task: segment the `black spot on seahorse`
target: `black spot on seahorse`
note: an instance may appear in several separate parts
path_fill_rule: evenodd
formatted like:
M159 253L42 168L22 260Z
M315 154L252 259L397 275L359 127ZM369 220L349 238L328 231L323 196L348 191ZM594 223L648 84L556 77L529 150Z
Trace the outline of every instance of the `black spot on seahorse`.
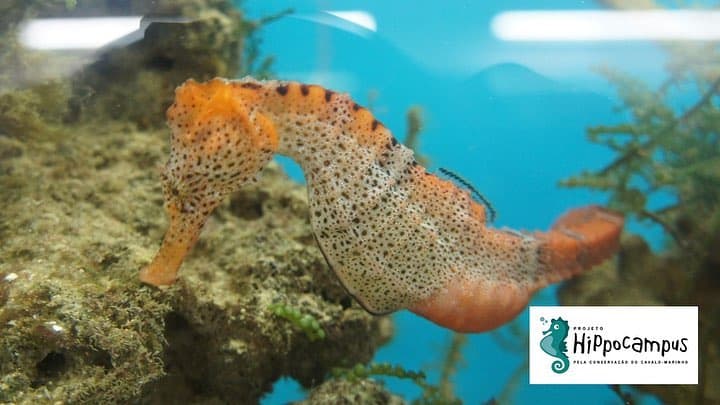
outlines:
M334 93L333 91L326 89L325 90L325 98L326 102L329 102L331 100L332 96Z
M309 87L307 85L303 84L300 87L301 93L303 96L307 96L309 93Z
M355 104L354 102L352 107L354 111L357 111L363 108L363 107L356 103Z
M256 90L262 87L260 84L249 82L245 83L242 83L241 86L243 88L251 89Z
M283 96L287 94L288 90L288 86L286 85L281 85L276 88L277 93L278 93Z
M376 119L374 119L372 123L372 129L373 131L377 129L378 126L381 125L380 122Z
M398 145L399 142L397 140L394 136L391 136L391 140L392 146L394 146Z

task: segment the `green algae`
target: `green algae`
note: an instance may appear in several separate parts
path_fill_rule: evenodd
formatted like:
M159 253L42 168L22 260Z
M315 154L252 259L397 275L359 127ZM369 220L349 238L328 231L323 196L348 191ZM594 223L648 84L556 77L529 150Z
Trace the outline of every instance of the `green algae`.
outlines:
M0 270L4 298L0 312L0 323L5 329L0 338L0 370L3 384L2 401L19 402L44 399L71 402L91 401L108 402L131 398L137 395L143 383L162 376L163 317L170 308L168 300L155 291L137 287L135 278L128 269L141 265L150 251L137 245L131 221L123 221L102 208L114 199L99 190L123 171L97 170L102 151L98 145L91 145L87 130L72 135L62 132L65 139L20 142L7 137L1 148L15 147L20 152L2 162L2 204L3 244L0 250ZM145 148L142 140L136 147ZM94 177L98 182L84 180Z
M70 95L70 89L67 84L59 81L49 81L44 83L35 85L31 88L15 90L0 94L0 132L7 136L19 138L26 137L36 137L53 131L55 127L61 124L68 111L67 101Z
M298 328L303 331L310 341L321 340L325 338L326 334L315 317L309 314L303 314L300 310L283 304L277 303L279 304L272 304L268 309L276 315L289 321Z
M341 368L333 368L331 374L333 378L354 383L369 381L374 381L374 378L396 378L410 381L422 390L422 395L411 403L418 404L434 405L443 404L461 404L462 402L455 393L452 378L456 373L463 359L462 351L467 341L467 335L453 333L448 346L443 355L440 370L440 377L437 384L429 383L425 372L409 370L400 365L395 365L387 363L370 363L366 364L358 363L351 367Z
M439 388L427 382L425 373L421 371L408 370L399 365L394 365L387 363L376 363L364 364L358 363L352 367L346 368L334 368L332 371L332 376L337 379L346 380L354 384L359 382L368 381L372 377L389 377L407 380L411 381L423 391L422 397L416 403L428 404L447 403L453 403L453 401L447 401L441 400L441 393Z

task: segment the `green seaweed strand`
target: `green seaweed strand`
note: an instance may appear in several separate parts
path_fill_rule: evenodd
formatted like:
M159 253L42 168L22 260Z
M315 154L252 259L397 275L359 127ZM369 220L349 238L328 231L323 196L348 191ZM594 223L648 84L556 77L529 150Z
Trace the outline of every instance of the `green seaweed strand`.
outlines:
M373 363L366 365L359 363L350 368L334 368L331 372L332 377L346 379L353 382L375 376L386 377L391 377L408 380L412 382L422 389L423 393L422 397L412 402L416 404L460 404L461 402L455 399L449 399L443 396L440 388L427 382L425 372L408 370L399 365L394 365L387 363Z
M289 321L298 328L303 331L310 341L322 340L326 336L325 332L321 327L318 321L311 314L303 314L296 308L284 304L278 303L269 306L269 310L276 315Z

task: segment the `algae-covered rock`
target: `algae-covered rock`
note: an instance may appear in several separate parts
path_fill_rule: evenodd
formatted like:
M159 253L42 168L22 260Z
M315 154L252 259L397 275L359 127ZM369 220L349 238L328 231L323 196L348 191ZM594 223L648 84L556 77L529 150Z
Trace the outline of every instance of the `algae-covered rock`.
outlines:
M98 61L85 68L75 77L76 93L73 103L76 118L86 119L99 116L128 120L142 127L162 127L164 123L164 112L172 101L174 88L188 78L203 80L218 76L233 77L239 68L246 25L239 10L226 0L180 0L182 1L130 2L123 11L129 15L145 15L140 30L142 38L126 47L112 48L101 54Z
M0 214L0 232L3 242L0 248L0 324L3 330L0 343L0 401L19 402L45 399L69 402L86 400L108 401L132 398L143 384L162 375L163 318L170 309L168 298L157 291L130 287L136 283L129 269L142 264L148 249L138 243L134 222L127 216L133 209L132 202L119 212L109 212L105 207L129 196L135 196L138 210L133 216L147 215L153 202L141 196L155 188L151 184L152 172L144 176L148 184L123 195L118 191L133 183L133 179L124 176L138 162L123 160L142 149L160 156L161 146L148 144L149 136L134 138L121 128L88 128L83 131L61 132L57 139L44 141L20 140L0 136L0 149L8 158L0 162L0 203L4 208Z
M52 125L61 124L68 109L68 102L70 95L70 88L67 83L56 81L47 81L47 82L35 85L31 88L15 90L0 94L0 133L10 137L21 137L38 136L53 131Z
M166 227L157 168L166 156L166 132L139 132L127 124L65 128L53 139L21 140L0 135L0 205L0 236L4 242L0 246L0 348L0 402L19 402L49 399L67 402L113 402L143 398L148 402L164 402L170 399L258 399L282 375L292 376L308 387L321 382L330 368L369 361L376 347L390 336L387 320L371 316L354 304L335 279L315 245L307 217L304 187L288 181L275 165L268 168L262 181L233 196L210 220L199 243L185 264L178 284L164 291L139 284L136 272L151 259ZM274 314L269 307L280 302L316 318L327 336L313 342L290 322Z
M0 5L0 81L0 94L8 90L32 86L40 81L62 79L72 74L73 92L69 120L128 120L142 127L162 127L164 123L164 111L172 100L174 88L188 78L203 80L218 76L231 77L236 74L240 65L244 38L251 25L230 0L174 0L117 2L112 0L41 0L21 1L14 0ZM136 31L98 50L79 50L56 52L42 52L26 48L19 40L19 30L27 19L65 17L72 18L144 16Z
M389 393L379 382L371 379L364 379L351 381L347 380L340 379L336 380L330 380L312 390L306 400L296 404L301 405L341 405L362 404L385 405L401 405L407 403L398 397Z
M99 60L71 79L35 82L0 88L0 296L0 403L60 402L81 403L256 402L280 376L291 376L308 388L322 383L331 368L366 362L391 334L390 319L373 317L360 308L338 283L317 247L308 221L305 188L288 180L276 165L269 165L260 181L232 196L207 222L203 236L184 264L178 284L162 290L140 284L137 272L153 258L167 224L163 208L159 169L168 157L168 130L146 129L163 125L165 105L172 99L174 87L188 78L202 79L217 75L232 76L238 64L245 22L229 0L137 1L124 2L79 0L67 9L61 1L12 2L16 16L82 16L142 14L181 20L149 24L141 41L106 51ZM0 68L12 73L7 56L8 47L0 45ZM272 308L284 308L294 315L295 323ZM309 324L315 332L310 337L301 326Z

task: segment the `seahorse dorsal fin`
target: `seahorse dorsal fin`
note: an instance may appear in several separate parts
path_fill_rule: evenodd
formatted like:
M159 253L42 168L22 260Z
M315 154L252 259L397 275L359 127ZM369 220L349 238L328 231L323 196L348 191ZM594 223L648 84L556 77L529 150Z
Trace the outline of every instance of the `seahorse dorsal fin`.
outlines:
M495 221L496 215L496 211L493 206L486 197L476 190L472 184L468 181L459 175L445 168L440 167L438 171L445 176L457 183L461 186L468 190L473 198L474 199L485 206L488 212L488 222L491 223Z

